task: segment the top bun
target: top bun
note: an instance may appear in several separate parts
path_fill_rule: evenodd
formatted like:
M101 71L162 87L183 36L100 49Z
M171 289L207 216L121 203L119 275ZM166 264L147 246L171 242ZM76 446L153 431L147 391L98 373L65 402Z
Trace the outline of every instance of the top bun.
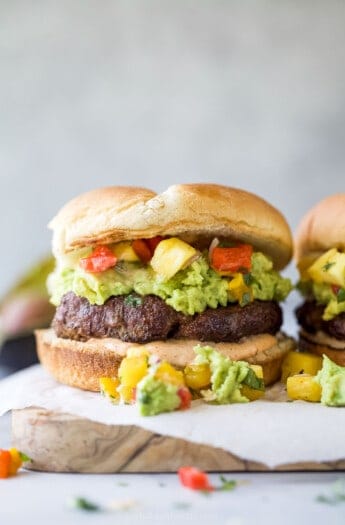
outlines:
M302 219L297 229L295 239L295 258L298 263L301 259L308 258L312 259L317 257L322 253L332 248L345 249L345 193L331 195L321 201L311 209Z
M167 191L159 195L147 189L132 187L111 187L95 190L77 197L65 205L49 225L53 230L53 252L57 256L78 248L99 243L109 243L138 238L148 238L158 235L178 236L189 242L204 240L205 245L215 237L232 239L251 244L272 258L275 268L281 269L290 261L292 252L292 240L289 226L280 212L258 196L242 190L214 184L182 184L169 187Z

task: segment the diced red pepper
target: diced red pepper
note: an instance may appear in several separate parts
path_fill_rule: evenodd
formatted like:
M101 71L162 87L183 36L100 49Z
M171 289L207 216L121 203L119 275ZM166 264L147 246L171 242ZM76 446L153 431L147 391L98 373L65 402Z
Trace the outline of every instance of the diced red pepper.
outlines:
M335 295L337 295L340 289L340 286L335 285L331 285L332 290Z
M182 410L190 408L192 397L191 393L189 389L185 387L183 387L179 389L177 393L180 398L181 402L179 408L180 409Z
M211 491L215 489L210 483L209 479L206 473L194 467L186 466L187 467L182 467L178 470L178 474L180 481L182 485L191 489L196 490Z
M216 271L234 273L240 271L246 272L251 270L251 258L253 251L252 246L245 244L234 247L216 247L213 249L212 256L211 265Z
M143 263L147 263L151 260L152 256L151 250L147 243L144 239L137 239L132 242L132 248Z
M11 459L11 455L9 451L7 450L0 449L0 478L6 478L8 477L10 473Z
M152 257L157 246L165 237L161 236L157 236L152 238L146 239L145 240L149 247L152 255Z
M159 236L155 237L146 239L137 239L132 242L132 247L142 262L147 263L152 259L155 250L157 246L165 237Z
M96 247L93 251L90 256L80 259L79 264L86 272L93 273L103 272L104 271L115 266L117 262L117 258L114 254L109 247L102 245Z

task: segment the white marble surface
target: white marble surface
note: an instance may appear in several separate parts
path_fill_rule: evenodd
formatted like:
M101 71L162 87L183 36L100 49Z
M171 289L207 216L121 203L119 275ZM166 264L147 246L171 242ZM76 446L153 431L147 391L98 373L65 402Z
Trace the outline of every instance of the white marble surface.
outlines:
M217 493L207 496L182 488L175 474L138 474L100 475L54 474L22 471L17 477L0 481L0 519L2 525L20 525L24 522L75 525L88 523L103 524L121 523L121 525L143 523L160 525L165 523L205 525L250 525L303 524L323 525L327 523L334 525L343 525L345 517L345 502L334 506L315 501L318 495L331 495L333 483L340 479L345 480L345 475L340 473L292 473L228 474L227 478L237 480L241 484L232 492ZM69 507L74 497L85 497L106 509L99 513L89 513ZM10 444L9 416L2 416L0 420L0 446L4 448ZM218 484L218 474L211 474L213 484ZM130 509L118 510L119 506L130 504ZM116 506L117 510L107 508Z

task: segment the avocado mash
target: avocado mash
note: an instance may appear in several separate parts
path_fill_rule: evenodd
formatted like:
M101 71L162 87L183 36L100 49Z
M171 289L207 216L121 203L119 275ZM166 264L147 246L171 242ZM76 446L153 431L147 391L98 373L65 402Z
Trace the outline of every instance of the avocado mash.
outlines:
M335 287L330 284L310 281L300 281L298 287L302 294L306 296L312 296L320 304L326 305L323 315L323 319L326 321L330 320L341 313L345 311L345 289L343 288Z
M242 395L240 389L241 385L246 383L246 379L252 370L247 362L241 361L232 361L228 358L209 346L202 347L198 346L193 349L197 355L195 362L199 364L205 363L209 364L211 372L211 390L204 392L204 397L210 401L215 401L220 404L249 402L248 398Z
M123 295L135 292L141 295L153 294L162 298L165 302L176 310L188 315L192 315L203 312L207 307L214 308L225 305L229 302L237 302L228 289L230 277L223 277L212 269L208 263L207 255L203 254L185 269L179 271L170 279L166 281L159 277L150 266L139 263L122 261L113 268L100 273L88 273L81 269L78 265L58 267L50 276L48 280L48 286L51 296L51 302L57 306L65 293L72 291L77 295L87 298L91 304L102 305L110 296ZM284 300L292 288L290 280L282 277L274 270L272 262L261 253L253 253L252 258L252 271L248 276L254 300Z
M345 367L340 366L333 362L325 354L323 357L323 364L322 368L318 373L315 380L320 384L322 390L321 399L321 404L329 406L345 406Z
M164 412L170 412L177 409L181 405L181 400L177 393L179 387L173 384L167 383L155 378L152 374L148 374L139 382L136 388L136 399L140 414L143 416L152 416Z

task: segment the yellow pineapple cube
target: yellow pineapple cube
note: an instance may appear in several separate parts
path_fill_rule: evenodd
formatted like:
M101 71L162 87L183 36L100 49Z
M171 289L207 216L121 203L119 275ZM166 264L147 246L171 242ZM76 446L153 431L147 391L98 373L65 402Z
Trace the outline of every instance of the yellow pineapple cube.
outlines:
M186 384L188 387L194 390L198 390L206 387L210 385L211 379L211 375L210 368L208 364L193 364L193 363L186 366L184 370L184 376Z
M168 280L174 276L177 272L186 267L198 256L199 252L190 245L175 237L163 240L157 245L151 261L151 265L155 272L165 280Z
M308 374L314 376L322 367L322 357L311 353L303 352L290 351L285 357L282 364L282 374L281 381L285 383L288 377L303 373Z
M254 389L250 387L247 385L243 384L241 387L241 394L248 398L250 402L258 399L264 396L265 392L264 390L260 390ZM250 365L250 367L258 378L263 379L263 371L262 366L252 364L254 365Z
M244 279L242 273L235 273L234 276L228 285L228 289L232 298L240 302L243 302L243 298L247 293L248 299L246 302L249 302L253 300L253 295L250 287L245 284Z
M345 253L340 253L335 248L328 251L320 257L308 268L307 273L312 280L318 283L325 283L334 284L344 288L345 284Z
M126 241L121 242L117 243L111 247L113 252L116 256L119 261L136 262L140 261L139 257L138 256L131 245L131 243Z
M120 380L122 386L130 387L134 388L143 377L147 374L148 370L148 360L146 356L142 355L143 356L131 357L127 357L123 359L120 365L118 372L118 376Z
M184 386L185 384L183 372L176 370L172 365L167 362L163 361L157 365L154 376L157 379L163 382L173 384L179 386Z
M125 403L126 404L131 404L135 403L135 388L129 386L121 385L117 388L117 391L120 397L121 402Z
M296 400L302 400L312 402L320 402L321 396L321 386L315 381L315 377L307 374L299 374L287 378L287 393L290 398Z
M115 401L119 401L119 393L118 395L117 389L120 383L117 377L102 377L99 379L100 389L101 393L105 396Z

